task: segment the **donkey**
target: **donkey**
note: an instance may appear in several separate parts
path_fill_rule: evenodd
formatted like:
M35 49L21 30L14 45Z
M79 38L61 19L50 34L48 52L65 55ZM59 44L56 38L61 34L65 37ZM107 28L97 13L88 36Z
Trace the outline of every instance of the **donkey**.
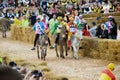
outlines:
M74 55L75 59L78 59L78 55L79 47L81 46L79 46L82 39L83 39L82 32L81 30L76 30L76 32L73 36L72 34L71 41L71 47L73 48L73 53L72 51L72 48L71 51L71 59L73 56L73 54L74 51Z
M46 33L44 33L44 34L40 36L37 42L37 51L38 59L40 59L39 51L39 47L41 50L41 60L46 60L47 51L48 39L49 39Z
M12 23L11 20L3 18L1 19L0 20L0 27L2 31L2 34L3 38L6 38L6 31L9 30L10 30L10 24Z
M57 58L58 57L59 57L58 51L57 48L58 43L60 47L60 57L64 59L65 58L64 55L64 48L62 47L65 47L66 57L68 55L67 50L67 31L66 26L62 26L61 28L61 32L60 33L58 42L55 48Z

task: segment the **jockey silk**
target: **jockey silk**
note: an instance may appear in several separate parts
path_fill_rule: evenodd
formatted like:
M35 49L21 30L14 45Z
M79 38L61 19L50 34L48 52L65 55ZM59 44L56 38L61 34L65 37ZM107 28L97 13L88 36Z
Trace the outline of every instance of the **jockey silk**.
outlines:
M74 33L75 31L76 33L76 29L74 25L70 25L70 32Z

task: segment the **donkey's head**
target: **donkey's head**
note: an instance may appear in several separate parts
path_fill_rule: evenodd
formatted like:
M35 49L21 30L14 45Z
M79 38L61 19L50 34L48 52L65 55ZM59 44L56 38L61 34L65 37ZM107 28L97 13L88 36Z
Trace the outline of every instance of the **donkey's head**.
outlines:
M42 41L44 45L48 45L48 38L47 34L43 34L42 37Z
M81 40L83 39L82 32L82 30L76 30L76 33L75 34L78 39Z
M67 38L67 30L65 26L64 25L61 29L61 37L65 39Z

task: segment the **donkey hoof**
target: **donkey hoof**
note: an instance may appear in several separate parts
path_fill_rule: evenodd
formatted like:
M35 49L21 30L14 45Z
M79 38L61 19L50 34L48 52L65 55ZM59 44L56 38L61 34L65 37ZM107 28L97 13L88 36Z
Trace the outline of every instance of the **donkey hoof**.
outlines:
M62 54L60 57L64 59L65 59L65 58Z
M77 60L79 60L79 58L74 58Z
M67 52L66 55L67 56L68 56Z
M59 55L55 55L58 57L59 57Z

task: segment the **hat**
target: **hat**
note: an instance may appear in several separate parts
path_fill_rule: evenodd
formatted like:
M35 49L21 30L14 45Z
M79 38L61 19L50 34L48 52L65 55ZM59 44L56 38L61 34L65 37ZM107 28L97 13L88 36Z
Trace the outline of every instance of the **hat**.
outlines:
M72 17L70 17L69 20L73 21L75 19Z
M37 16L36 19L39 20L40 20L40 16Z
M57 19L58 20L62 20L63 19L60 15Z
M111 63L109 64L108 64L107 68L111 70L114 70L114 65L115 64Z
M112 18L114 17L110 15L109 17L108 15L108 18Z
M82 17L82 15L79 15L79 17Z

